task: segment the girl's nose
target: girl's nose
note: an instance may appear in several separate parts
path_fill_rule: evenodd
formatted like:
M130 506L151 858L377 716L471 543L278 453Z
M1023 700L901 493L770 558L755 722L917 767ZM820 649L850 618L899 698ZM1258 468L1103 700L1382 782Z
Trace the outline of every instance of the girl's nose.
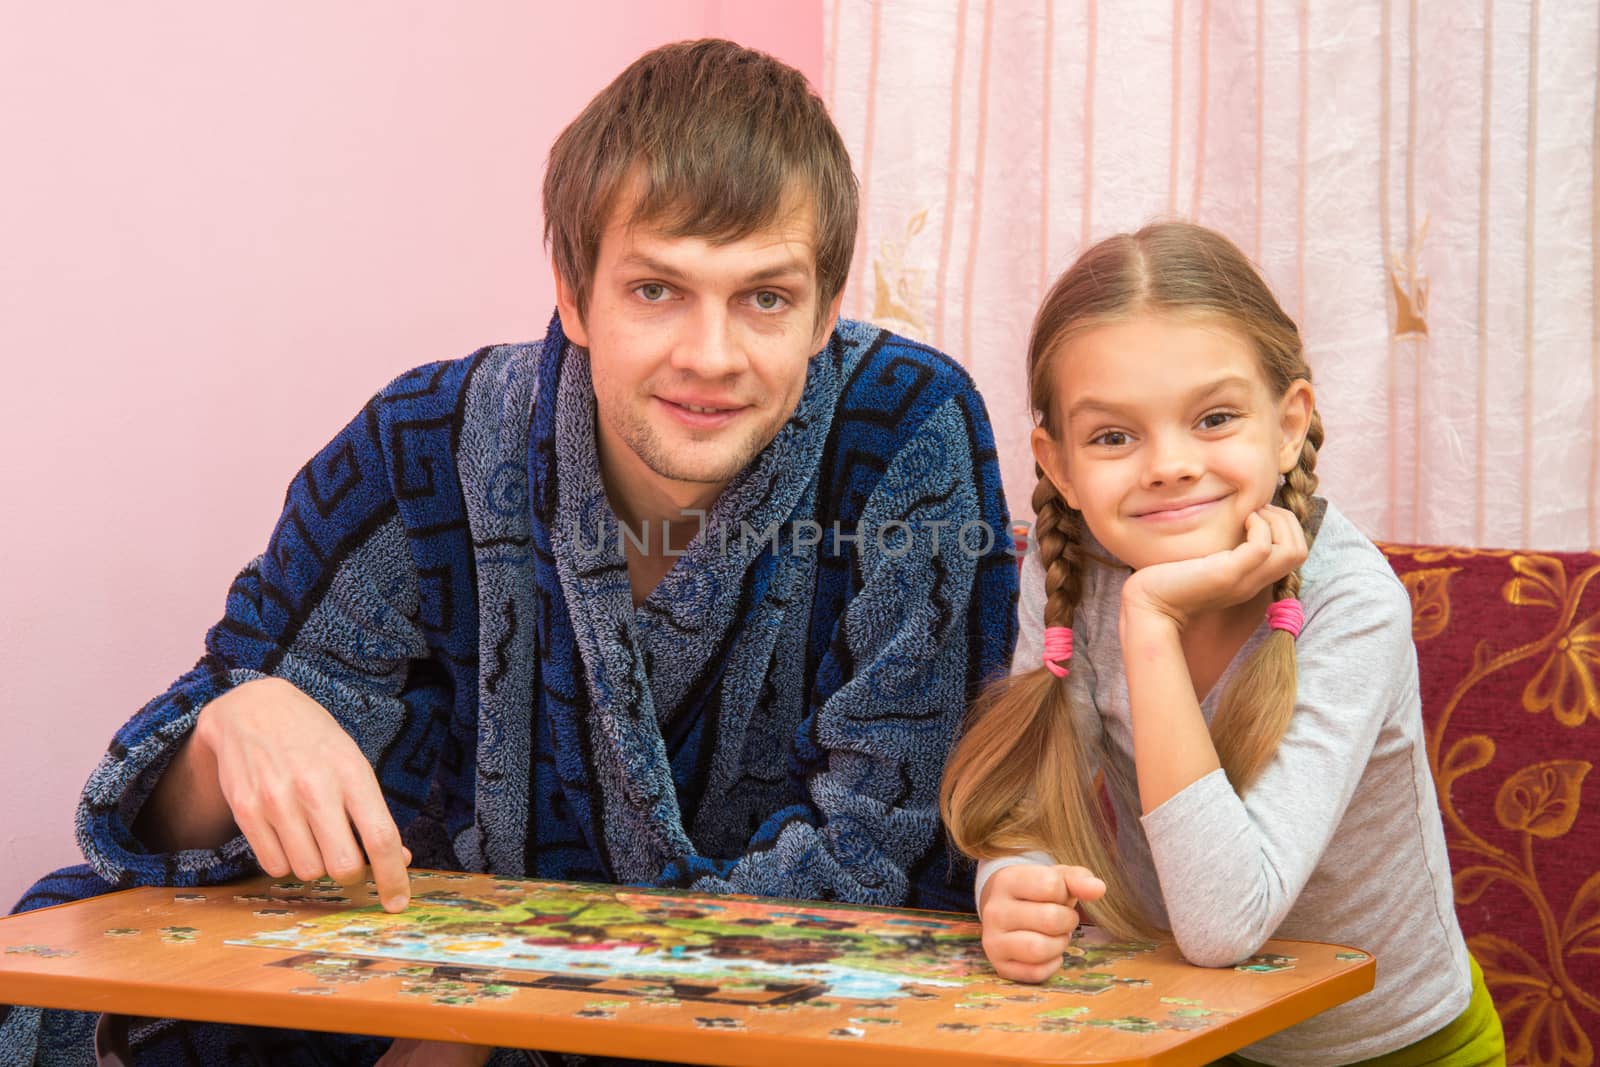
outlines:
M1159 487L1194 480L1201 472L1199 451L1187 437L1157 437L1152 440L1147 463L1144 469L1144 484L1149 487Z

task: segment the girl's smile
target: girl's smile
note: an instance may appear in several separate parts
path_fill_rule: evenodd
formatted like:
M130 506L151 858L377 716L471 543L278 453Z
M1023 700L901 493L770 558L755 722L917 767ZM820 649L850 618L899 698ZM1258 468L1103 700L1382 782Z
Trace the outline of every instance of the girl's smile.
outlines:
M1133 517L1153 522L1179 523L1202 514L1208 509L1226 499L1225 495L1205 498L1174 501L1153 505L1144 510L1136 511Z

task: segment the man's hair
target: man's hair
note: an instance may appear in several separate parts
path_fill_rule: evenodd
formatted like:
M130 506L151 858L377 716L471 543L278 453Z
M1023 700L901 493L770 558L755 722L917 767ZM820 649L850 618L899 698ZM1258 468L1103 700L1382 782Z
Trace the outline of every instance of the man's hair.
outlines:
M672 236L695 236L718 242L734 241L772 226L797 205L796 194L809 194L814 209L819 321L846 281L857 225L857 186L843 141L821 102L798 71L765 54L724 40L709 39L669 44L642 55L587 105L551 146L543 190L546 241L562 279L573 289L579 311L586 313L603 232L620 197L638 191L629 223L647 224Z

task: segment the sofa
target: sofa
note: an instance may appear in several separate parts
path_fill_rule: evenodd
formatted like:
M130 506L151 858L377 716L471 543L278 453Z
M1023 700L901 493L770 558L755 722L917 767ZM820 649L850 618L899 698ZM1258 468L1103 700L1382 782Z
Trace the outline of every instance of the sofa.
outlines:
M1509 1063L1547 1067L1592 1065L1600 1039L1600 775L1590 775L1600 755L1600 553L1543 553L1386 544L1381 547L1411 596L1428 748L1450 852L1459 920L1504 1023Z

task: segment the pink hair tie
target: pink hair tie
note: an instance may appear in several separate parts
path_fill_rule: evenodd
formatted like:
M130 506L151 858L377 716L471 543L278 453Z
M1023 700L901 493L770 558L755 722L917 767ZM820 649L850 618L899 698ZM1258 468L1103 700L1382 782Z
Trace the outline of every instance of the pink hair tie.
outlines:
M1044 666L1057 678L1065 678L1070 671L1062 663L1071 659L1072 655L1073 633L1072 628L1059 626L1045 627L1042 658Z
M1267 617L1270 629L1287 631L1293 638L1298 638L1303 627L1304 619L1303 606L1297 598L1284 598L1274 602L1267 608Z

